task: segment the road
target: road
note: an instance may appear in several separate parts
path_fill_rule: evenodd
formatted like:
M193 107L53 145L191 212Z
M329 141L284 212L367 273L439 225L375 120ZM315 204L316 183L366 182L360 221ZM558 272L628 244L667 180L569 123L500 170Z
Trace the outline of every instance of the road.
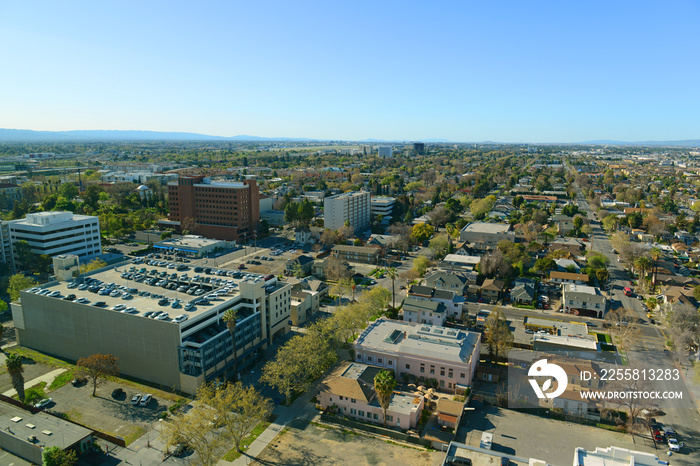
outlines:
M630 366L640 368L670 370L678 369L682 372L666 348L665 343L667 338L662 326L650 324L640 300L626 296L623 292L624 287L630 286L629 274L618 261L608 237L579 188L577 202L580 208L586 211L590 220L592 231L590 249L606 256L610 262L608 269L612 291L611 302L611 309L622 307L631 310L638 319L641 336L627 353ZM656 419L666 427L672 427L680 434L680 441L685 442L685 447L672 457L671 464L678 465L700 465L700 435L698 406L682 377L677 380L646 381L642 389L653 391L680 391L683 395L682 399L660 400L657 406L666 414ZM665 456L668 448L664 445L658 445L659 457ZM669 372L673 376L675 372Z

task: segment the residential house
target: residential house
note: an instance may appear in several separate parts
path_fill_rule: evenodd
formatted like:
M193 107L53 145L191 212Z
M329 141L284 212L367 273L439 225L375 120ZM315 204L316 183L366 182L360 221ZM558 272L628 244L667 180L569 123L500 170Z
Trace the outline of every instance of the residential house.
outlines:
M429 324L435 326L443 326L447 316L445 305L440 302L416 299L410 296L403 301L402 309L404 321L425 324Z
M374 379L383 368L355 362L344 362L325 378L319 387L319 404L324 410L332 409L350 418L378 424L384 424L384 411L378 401L377 395L374 389ZM424 405L424 397L396 391L392 394L390 403L386 413L386 425L390 427L398 427L404 429L409 429L417 427Z
M355 360L361 362L395 370L404 381L409 377L423 381L431 379L437 379L439 390L448 390L459 393L465 391L471 384L479 360L481 340L479 333L422 324L417 324L380 318L368 326L357 339L354 344Z
M308 275L311 273L314 261L312 257L304 255L301 255L294 258L286 260L285 274L299 277L303 277Z
M601 293L599 289L595 287L582 285L564 284L562 292L562 304L564 308L564 312L579 315L590 315L598 318L602 318L607 308L607 300Z
M323 280L327 279L326 272L326 268L332 261L328 260L331 258L326 258L326 259L314 261L312 268L312 275L318 279ZM342 261L341 265L350 271L350 266L347 261Z
M511 290L510 297L512 303L527 305L532 305L534 301L535 297L535 288L533 284L527 283L523 283L517 285Z
M558 271L563 272L569 272L578 273L581 268L575 260L569 259L565 259L561 258L555 260Z
M475 256L460 254L447 254L444 259L440 266L449 265L458 266L468 270L472 270L476 268L481 260L481 256Z
M408 296L416 299L439 302L445 304L446 312L448 317L461 317L466 300L463 296L458 295L451 291L446 291L419 285L412 285L408 291Z
M553 215L552 218L552 222L556 225L560 235L564 236L566 235L575 229L574 224L574 218L564 215Z
M292 278L287 282L292 286L291 303L291 315L292 325L297 326L302 325L310 320L314 313L318 312L320 305L320 301L324 295L328 293L328 286L322 281L304 278L302 279ZM316 286L320 284L323 286Z
M583 285L587 284L589 280L589 276L586 274L573 273L556 271L551 271L549 276L550 282L557 283L566 283L570 284Z
M426 286L440 290L449 291L461 296L465 294L468 285L473 282L468 274L460 272L453 272L437 271L428 276L425 277L424 281Z
M486 279L481 286L480 291L481 297L486 301L497 301L501 298L505 285L502 281L494 279Z
M295 243L304 245L305 244L312 244L316 242L316 239L312 233L309 227L305 226L303 227L299 227L295 229Z
M379 258L381 252L381 248L376 246L362 246L340 245L335 245L332 249L332 253L334 257L339 257L344 260L351 262L360 262L372 264L378 264Z
M684 230L679 230L674 233L674 238L675 238L681 242L682 242L688 246L692 245L695 242L697 242L697 238L695 236Z

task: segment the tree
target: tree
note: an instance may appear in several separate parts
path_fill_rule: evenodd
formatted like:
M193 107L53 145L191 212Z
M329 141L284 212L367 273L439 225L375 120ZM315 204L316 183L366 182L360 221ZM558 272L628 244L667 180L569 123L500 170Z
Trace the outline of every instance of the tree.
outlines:
M7 371L11 378L12 385L16 392L20 401L24 402L25 397L24 390L23 363L22 364L23 359L21 355L14 353L9 353L6 357L6 363L5 363Z
M498 249L483 256L482 257L478 265L478 272L489 278L493 278L495 277L502 278L507 276L511 273L512 267L511 263L505 255Z
M449 252L450 244L447 234L441 234L431 239L429 243L429 247L433 253L437 257L443 256Z
M83 265L80 267L80 271L82 274L90 272L107 266L106 262L105 262L100 259L94 259L94 260L88 263Z
M550 257L543 257L545 258L538 259L535 263L533 267L533 271L539 274L545 274L551 270L556 269L556 264L555 260Z
M93 212L98 210L99 206L100 192L102 194L103 190L99 185L95 184L91 184L86 188L82 194L83 203Z
M78 187L73 183L62 183L59 187L59 195L67 200L71 200L78 196L79 192Z
M411 239L417 243L422 243L428 240L432 236L434 232L434 228L428 224L416 224L411 230Z
M611 233L618 230L619 224L619 218L615 215L611 214L602 219L603 228L607 231L605 232Z
M423 256L417 256L413 261L413 268L417 271L419 276L423 276L426 273L427 269L430 265L430 260Z
M332 256L327 258L325 262L325 275L327 279L334 281L339 281L351 278L352 272L348 263L344 261L340 258L336 256Z
M213 466L217 464L223 453L222 449L227 443L226 436L212 434L213 427L216 423L216 412L204 403L195 403L192 408L186 413L170 416L164 424L164 430L167 447L178 445L187 445L197 453L198 464L205 466Z
M292 224L298 220L298 209L297 204L293 202L289 202L285 207L284 214L284 219L286 223Z
M444 225L450 218L451 214L445 207L439 206L427 214L432 224L436 229Z
M650 259L645 256L641 256L636 259L634 263L635 267L639 272L639 283L643 290L644 287L644 281L646 277L646 272L652 269L652 264Z
M395 281L398 276L398 273L396 268L392 267L388 269L387 269L386 273L387 277L391 279L392 283L392 307L396 309L395 300Z
M662 255L661 250L657 247L652 247L649 252L651 258L653 262L652 267L652 289L656 285L656 281L658 269L658 262Z
M242 453L241 442L259 423L266 419L272 410L272 402L251 386L245 386L239 382L229 384L219 390L212 385L202 385L198 391L197 398L201 403L212 408L215 413L217 425L223 428L224 435L233 442L238 452Z
M10 297L11 301L16 301L20 295L20 291L35 286L37 282L33 278L27 277L23 274L19 273L11 276L9 280L7 291Z
M383 425L386 426L386 413L390 405L396 383L393 371L386 370L378 372L374 379L374 388L377 395L378 401L383 410Z
M498 360L500 355L506 355L508 349L512 346L514 338L512 332L507 323L503 311L497 307L493 309L486 322L485 327L486 340L491 358Z
M225 323L230 334L232 339L233 349L234 375L234 380L238 380L237 345L235 334L235 331L237 323L237 311L231 308L224 312L222 319Z
M336 244L339 244L341 241L338 233L329 229L325 229L322 233L320 237L320 242L325 248L329 248Z
M596 277L601 287L605 288L608 280L609 278L609 274L608 270L604 268L601 268L596 270Z
M473 216L477 219L483 219L487 213L491 211L497 200L495 196L491 195L483 199L478 200L476 199L471 203L470 208Z
M42 462L43 466L71 466L77 463L78 458L74 450L64 450L57 446L44 448L42 452Z
M315 214L314 208L312 204L309 200L305 198L299 203L298 207L297 218L302 224L307 225L311 222Z
M92 396L95 396L97 387L103 384L107 381L108 377L119 375L118 358L109 354L94 354L86 358L82 356L77 362L78 372L87 377L91 382L93 386L93 391Z
M605 319L610 325L610 332L618 339L618 346L622 349L627 350L632 343L638 340L641 334L636 324L636 317L632 311L624 308L620 308L610 311L606 314Z

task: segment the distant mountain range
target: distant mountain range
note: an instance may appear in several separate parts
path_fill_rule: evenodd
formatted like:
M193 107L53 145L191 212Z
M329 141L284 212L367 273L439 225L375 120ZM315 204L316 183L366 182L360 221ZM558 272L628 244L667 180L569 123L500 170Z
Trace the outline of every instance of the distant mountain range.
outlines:
M311 141L311 138L268 138L253 136L241 135L230 137L213 136L195 133L181 132L169 132L126 130L86 130L64 131L39 131L16 129L0 129L0 141L15 142L60 141L64 142L75 141L257 141Z
M19 129L0 129L0 142L80 142L103 141L233 141L242 142L246 141L257 142L277 141L290 142L319 142L324 140L308 138L297 138L279 137L275 138L244 135L229 137L216 136L185 132L169 132L126 130L86 130L64 131L39 131ZM632 142L609 140L596 140L565 144L568 145L605 145L628 146L680 146L687 147L700 146L700 139L692 140L662 141L644 141ZM368 139L354 141L378 144L406 143L407 141ZM444 139L420 139L416 140L427 143L455 143ZM487 141L481 142L468 142L472 144L509 144ZM530 145L538 145L536 142ZM520 145L528 143L517 143Z

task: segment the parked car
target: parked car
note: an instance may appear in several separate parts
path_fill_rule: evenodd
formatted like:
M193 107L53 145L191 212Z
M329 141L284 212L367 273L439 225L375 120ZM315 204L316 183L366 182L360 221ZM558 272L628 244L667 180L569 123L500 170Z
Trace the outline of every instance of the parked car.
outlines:
M71 381L71 384L76 387L81 386L87 383L87 378L85 377L77 377Z
M140 394L136 394L132 397L131 402L131 404L135 406L140 402L142 395Z
M35 404L35 408L39 408L42 409L49 405L53 402L52 398L45 398Z
M125 393L123 389L120 387L113 389L111 396L114 398L117 398L121 396L121 395Z
M146 406L150 403L152 399L152 395L151 394L147 394L143 396L139 402L139 406Z
M680 442L675 438L668 438L668 446L670 451L678 452L684 445L684 443Z

